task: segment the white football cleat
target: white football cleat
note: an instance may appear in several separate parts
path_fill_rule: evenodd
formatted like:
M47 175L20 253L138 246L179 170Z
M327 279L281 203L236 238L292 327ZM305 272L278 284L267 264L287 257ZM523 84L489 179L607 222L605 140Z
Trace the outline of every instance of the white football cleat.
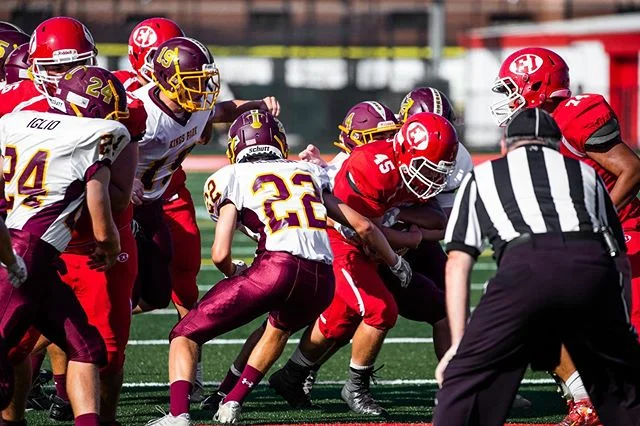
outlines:
M214 421L225 424L234 423L238 421L240 414L242 408L239 402L235 401L229 401L219 406L218 410L214 417Z
M185 413L178 416L174 416L169 413L158 419L150 421L145 425L149 426L153 425L158 426L190 426L190 417L188 413Z

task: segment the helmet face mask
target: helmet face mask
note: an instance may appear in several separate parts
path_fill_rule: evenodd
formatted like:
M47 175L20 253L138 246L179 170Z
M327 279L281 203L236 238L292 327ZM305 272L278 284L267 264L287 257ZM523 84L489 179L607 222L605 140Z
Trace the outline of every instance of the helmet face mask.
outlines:
M537 47L528 47L514 52L503 61L492 89L494 92L503 94L507 97L490 105L491 112L498 125L504 126L512 116L522 108L533 108L538 107L547 102L565 99L571 96L569 72L569 68L565 61L556 53L548 49Z
M447 178L454 170L458 144L457 135L453 126L447 119L440 115L428 112L423 112L412 115L395 136L393 142L394 151L396 155L397 166L405 188L418 199L425 200L433 197L441 192L446 186Z
M181 37L172 39L162 45L154 59L154 70L153 79L162 91L168 98L177 103L187 112L204 111L213 109L220 90L219 72L208 49L195 40ZM184 47L179 46L181 42Z
M371 142L375 140L383 140L392 137L401 127L394 113L387 107L377 102L371 101L365 101L357 104L350 109L342 123L337 127L340 130L339 141L333 143L338 147L347 153L351 153L351 151L357 147Z
M31 63L30 74L39 91L48 98L55 91L55 87L64 73L80 65L94 65L97 52L92 35L86 27L74 18L66 17L55 17L42 22L34 31L29 44L29 59Z

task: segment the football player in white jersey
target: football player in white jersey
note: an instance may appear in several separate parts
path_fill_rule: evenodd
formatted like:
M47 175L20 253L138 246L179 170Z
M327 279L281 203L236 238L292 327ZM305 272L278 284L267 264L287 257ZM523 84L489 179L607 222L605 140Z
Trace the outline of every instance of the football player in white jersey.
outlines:
M170 390L170 413L149 425L189 425L189 394L193 381L198 346L223 333L238 327L268 312L269 316L265 332L252 353L236 385L223 401L214 419L223 423L236 423L244 400L280 355L290 334L313 322L333 297L332 255L326 231L328 215L353 227L365 243L372 244L381 253L386 264L401 264L407 274L406 264L391 248L378 228L327 192L328 178L322 168L309 163L286 161L287 151L286 137L282 125L270 113L254 110L241 114L230 128L228 154L232 163L212 175L204 185L205 202L212 219L217 221L211 259L226 277L209 291L198 304L172 331L169 360ZM257 237L258 243L255 260L249 268L232 260L231 246L234 230L241 226Z
M98 67L76 67L65 74L59 83L55 101L58 114L21 111L0 118L0 145L3 157L6 196L9 208L6 224L12 237L14 251L24 259L29 276L26 282L16 290L8 280L6 273L0 270L0 308L5 314L0 320L0 336L7 346L12 346L23 336L28 326L33 325L51 341L66 350L69 360L67 388L74 412L76 425L99 426L99 398L98 366L106 361L105 346L96 329L88 324L86 316L70 287L61 282L54 264L70 241L72 231L85 203L90 211L96 245L89 266L104 271L113 265L120 250L118 233L112 217L108 190L110 177L109 165L129 142L130 136L125 126L117 121L128 116L125 89L111 73ZM96 82L100 83L98 90L88 90L89 86L96 87Z

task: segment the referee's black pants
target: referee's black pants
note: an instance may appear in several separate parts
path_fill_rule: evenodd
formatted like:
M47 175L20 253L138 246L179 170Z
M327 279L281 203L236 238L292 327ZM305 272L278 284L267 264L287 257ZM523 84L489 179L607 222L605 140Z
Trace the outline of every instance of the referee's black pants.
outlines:
M629 323L628 308L623 298L622 276L600 242L593 240L565 240L557 236L546 235L529 242L506 249L495 277L490 280L486 293L473 313L458 350L445 371L443 385L437 395L437 403L434 426L503 426L519 385L529 363L535 369L553 369L558 364L561 342L565 343L604 426L640 426L640 346Z

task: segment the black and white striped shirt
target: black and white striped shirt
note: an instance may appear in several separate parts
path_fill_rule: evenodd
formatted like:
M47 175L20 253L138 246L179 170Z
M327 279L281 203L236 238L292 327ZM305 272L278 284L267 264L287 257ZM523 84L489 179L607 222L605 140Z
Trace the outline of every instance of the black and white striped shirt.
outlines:
M508 242L524 234L533 234L583 232L597 232L602 225L611 227L620 247L624 249L624 239L615 209L604 185L593 168L583 162L566 157L554 150L543 145L534 144L518 147L504 157L481 164L466 176L457 194L446 231L445 240L447 252L454 250L464 251L475 257L480 254L484 237L488 238L496 254L500 253Z

